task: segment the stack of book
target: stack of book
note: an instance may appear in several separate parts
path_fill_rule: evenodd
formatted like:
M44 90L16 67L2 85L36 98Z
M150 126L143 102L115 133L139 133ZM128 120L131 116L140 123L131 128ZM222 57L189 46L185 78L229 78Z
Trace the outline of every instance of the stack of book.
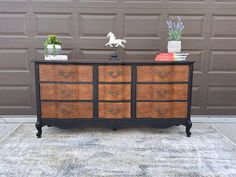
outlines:
M160 53L157 55L156 56L155 60L158 61L182 61L186 60L186 59L189 54L187 53Z
M45 60L68 60L68 56L66 55L54 55L56 56L52 55L45 55Z

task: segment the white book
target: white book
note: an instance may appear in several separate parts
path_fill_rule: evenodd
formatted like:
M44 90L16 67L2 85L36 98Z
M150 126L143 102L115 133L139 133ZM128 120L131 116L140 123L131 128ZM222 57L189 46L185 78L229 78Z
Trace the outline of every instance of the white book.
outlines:
M56 56L52 55L45 55L45 60L68 60L68 56L66 55L54 55Z

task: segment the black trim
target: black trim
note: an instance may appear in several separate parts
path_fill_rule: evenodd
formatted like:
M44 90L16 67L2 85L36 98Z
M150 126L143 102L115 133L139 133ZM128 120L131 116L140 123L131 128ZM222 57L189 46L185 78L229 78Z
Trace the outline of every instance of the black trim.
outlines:
M93 102L93 100L41 100L41 102Z
M36 88L35 86L36 90L36 103L37 111L36 109L37 113L37 121L39 121L40 123L41 119L41 105L40 96L41 98L40 93L40 87L39 80L40 82L39 68L39 64L35 64L35 84Z
M93 89L93 117L94 119L98 119L98 108L99 110L98 105L99 107L98 102L98 93L99 95L98 88L98 72L99 74L98 65L96 64L94 65L93 66L93 84L94 82Z
M137 82L137 84L187 84L190 82L186 82L177 81L173 82Z
M64 129L71 128L85 127L98 126L103 126L109 128L134 127L144 127L163 128L167 128L176 125L185 125L186 123L186 118L155 118L157 119L141 118L134 119L130 118L114 119L107 119L109 118L103 119L92 119L84 118L86 119L79 118L75 120L76 119L63 119L43 118L42 121L43 126L48 125L52 125L61 128L66 128Z
M131 84L131 82L99 82L99 84Z
M111 65L115 65L132 64L141 65L146 64L150 64L167 65L184 65L188 64L195 63L194 61L167 61L159 62L152 60L69 60L63 61L55 60L51 61L53 60L33 60L31 61L35 63L48 64L64 64L68 65L73 64L94 64Z
M108 102L113 103L111 102L117 103L122 102L120 103L125 102L131 102L131 100L98 100L98 102Z
M53 81L40 81L40 83L53 84L93 84L93 82L67 82Z
M135 64L132 64L131 73L132 74L131 77L132 84L131 85L131 117L132 119L136 119L136 86L137 76L137 72Z
M189 67L189 78L188 93L188 108L187 117L189 121L191 117L191 109L192 95L192 90L193 76L193 70L194 68L193 64L190 64Z
M188 102L188 100L136 100L136 102Z

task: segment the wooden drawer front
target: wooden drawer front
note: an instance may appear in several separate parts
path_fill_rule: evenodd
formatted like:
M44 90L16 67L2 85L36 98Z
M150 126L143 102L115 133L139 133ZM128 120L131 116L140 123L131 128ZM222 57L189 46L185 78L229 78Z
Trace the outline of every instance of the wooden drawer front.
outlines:
M92 100L93 98L93 85L91 84L51 84L41 83L40 86L41 94L41 99L44 100Z
M39 69L40 75L40 81L48 81L75 82L91 82L93 81L92 66L86 65L79 65L81 66L75 65L53 65L41 64Z
M172 66L168 66L164 65L166 66L137 66L137 81L140 82L171 82L184 81L188 81L189 73L189 67L188 65Z
M130 103L99 103L99 118L128 118L132 117L130 115L130 111L131 107Z
M99 87L99 100L131 100L131 88L130 84L100 84Z
M129 66L99 66L99 82L131 82L131 67Z
M137 100L187 100L188 89L188 85L186 84L137 84Z
M141 102L137 103L137 118L186 118L187 116L187 103L185 102L164 102L166 103L160 102Z
M81 101L80 103L76 102L71 103L53 102L42 102L41 105L41 110L42 118L93 118L93 103L91 102L88 103L84 102L82 103Z

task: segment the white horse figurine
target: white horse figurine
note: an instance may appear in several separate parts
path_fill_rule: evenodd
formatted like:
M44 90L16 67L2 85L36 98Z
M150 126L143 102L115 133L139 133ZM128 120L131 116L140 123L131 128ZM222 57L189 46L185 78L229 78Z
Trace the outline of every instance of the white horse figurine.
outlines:
M126 43L128 42L124 39L116 39L115 35L111 32L110 31L107 35L108 38L109 36L109 41L106 45L105 43L105 47L109 45L111 47L115 47L122 46L124 49L125 46L121 43Z

